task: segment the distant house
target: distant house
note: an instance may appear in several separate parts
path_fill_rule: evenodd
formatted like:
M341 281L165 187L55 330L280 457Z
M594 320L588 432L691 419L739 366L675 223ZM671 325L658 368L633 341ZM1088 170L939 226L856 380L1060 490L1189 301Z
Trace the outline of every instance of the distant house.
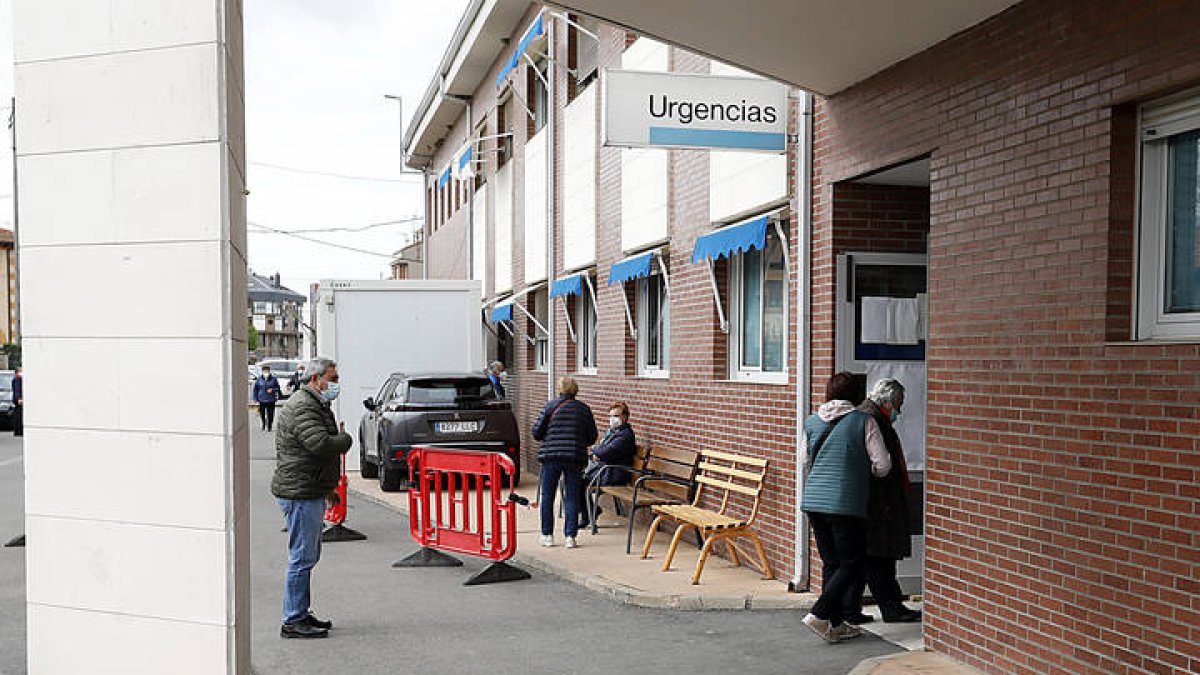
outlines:
M419 238L394 253L390 265L392 279L423 279L422 242Z
M20 341L18 321L17 272L13 230L0 229L0 279L4 285L4 291L0 295L0 344L16 343Z
M254 355L261 359L274 357L295 358L299 356L302 342L301 329L301 308L306 300L305 296L283 286L278 273L265 277L251 272L248 276L248 311L252 324L259 334L259 345Z

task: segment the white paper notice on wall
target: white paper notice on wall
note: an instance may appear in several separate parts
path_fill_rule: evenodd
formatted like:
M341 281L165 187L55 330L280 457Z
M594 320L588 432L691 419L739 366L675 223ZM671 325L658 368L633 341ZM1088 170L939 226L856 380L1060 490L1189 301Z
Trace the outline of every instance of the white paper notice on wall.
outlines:
M867 388L868 392L878 381L887 378L895 379L905 386L905 398L900 417L894 426L900 438L909 471L921 471L925 470L927 418L927 371L925 363L890 363L878 362L870 365L867 374Z
M861 319L860 342L866 344L879 344L886 343L888 335L888 314L890 297L862 297L861 302Z
M914 298L889 298L888 309L887 343L899 345L914 345L919 343L919 315L918 300Z

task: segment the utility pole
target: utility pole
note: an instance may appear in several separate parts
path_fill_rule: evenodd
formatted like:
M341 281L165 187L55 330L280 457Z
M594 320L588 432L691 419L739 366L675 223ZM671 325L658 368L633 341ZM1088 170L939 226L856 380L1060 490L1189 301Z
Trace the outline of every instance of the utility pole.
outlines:
M5 317L5 322L10 326L9 337L10 342L19 345L21 341L21 304L20 263L19 211L17 145L16 111L15 96L10 99L10 112L9 127L11 131L12 151L12 192L13 214L13 261L15 281L14 286L14 302L16 306L9 308L9 316ZM16 317L14 322L12 316Z

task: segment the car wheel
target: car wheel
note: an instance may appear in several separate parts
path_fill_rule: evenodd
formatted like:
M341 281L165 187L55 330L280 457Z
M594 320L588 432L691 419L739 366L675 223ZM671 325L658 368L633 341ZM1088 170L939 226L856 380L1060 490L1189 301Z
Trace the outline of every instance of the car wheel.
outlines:
M378 477L378 466L368 460L364 446L360 443L360 468L361 476L366 479L373 479Z
M404 482L404 474L401 470L391 469L381 464L378 468L378 477L380 485L380 489L384 492L396 492L400 490Z
M377 466L378 476L381 490L385 492L395 492L400 490L404 483L406 472L399 469L388 469L383 454L383 449L386 445L382 436L377 439L377 447L379 462Z

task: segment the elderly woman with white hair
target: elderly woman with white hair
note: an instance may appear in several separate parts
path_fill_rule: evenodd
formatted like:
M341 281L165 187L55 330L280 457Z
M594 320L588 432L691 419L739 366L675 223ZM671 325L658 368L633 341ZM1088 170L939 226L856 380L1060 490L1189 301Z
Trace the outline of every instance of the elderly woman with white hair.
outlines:
M908 502L910 483L901 442L894 426L904 404L905 388L899 380L884 378L875 384L859 410L870 415L877 424L891 459L893 470L884 477L873 477L870 482L868 505L867 552L862 580L848 593L842 615L851 623L865 623L873 618L862 613L863 590L868 584L886 622L913 622L921 619L921 612L904 607L902 595L896 576L896 562L912 554Z

